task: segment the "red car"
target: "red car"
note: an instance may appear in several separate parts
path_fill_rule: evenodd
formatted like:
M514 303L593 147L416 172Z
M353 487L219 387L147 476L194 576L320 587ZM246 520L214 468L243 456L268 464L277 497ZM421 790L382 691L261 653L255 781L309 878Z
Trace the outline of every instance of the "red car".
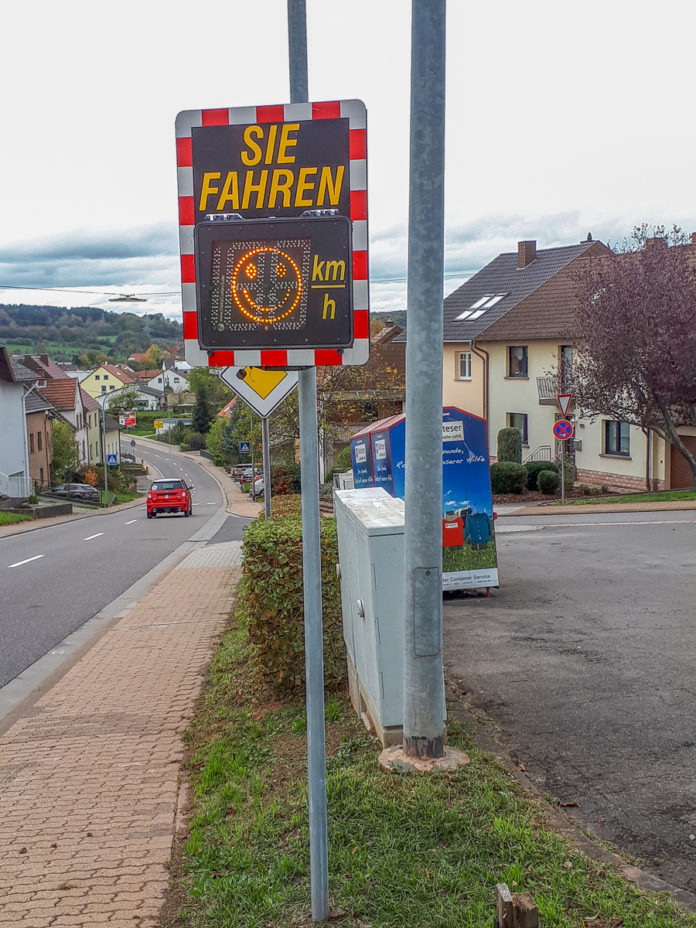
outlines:
M192 502L191 489L183 479L174 478L170 479L160 479L153 482L150 487L147 496L147 518L153 518L159 513L183 513L184 517L192 516Z

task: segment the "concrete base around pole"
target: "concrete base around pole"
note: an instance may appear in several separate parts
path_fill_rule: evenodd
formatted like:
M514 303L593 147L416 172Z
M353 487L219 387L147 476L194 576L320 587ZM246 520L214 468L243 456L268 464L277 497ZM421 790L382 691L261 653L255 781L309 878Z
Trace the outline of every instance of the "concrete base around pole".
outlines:
M379 756L379 764L385 772L424 772L429 773L450 772L470 763L469 757L463 752L450 747L445 747L443 756L439 758L409 757L405 754L402 745L384 749Z

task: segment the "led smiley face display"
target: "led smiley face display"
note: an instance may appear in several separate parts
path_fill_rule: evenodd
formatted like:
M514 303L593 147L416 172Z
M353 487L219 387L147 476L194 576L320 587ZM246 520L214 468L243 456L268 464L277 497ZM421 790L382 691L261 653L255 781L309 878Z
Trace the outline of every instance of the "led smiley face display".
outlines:
M259 245L244 253L236 262L229 286L232 297L238 309L246 318L255 323L273 324L290 317L300 303L303 293L302 275L298 263L288 251L271 245Z

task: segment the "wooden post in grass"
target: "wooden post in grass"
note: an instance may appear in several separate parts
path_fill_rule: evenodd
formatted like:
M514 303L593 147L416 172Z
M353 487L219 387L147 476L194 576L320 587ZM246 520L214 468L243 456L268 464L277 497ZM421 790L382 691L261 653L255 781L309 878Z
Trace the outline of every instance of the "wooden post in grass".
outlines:
M538 928L539 924L538 909L530 893L512 894L505 883L496 884L496 896L497 902L495 928Z

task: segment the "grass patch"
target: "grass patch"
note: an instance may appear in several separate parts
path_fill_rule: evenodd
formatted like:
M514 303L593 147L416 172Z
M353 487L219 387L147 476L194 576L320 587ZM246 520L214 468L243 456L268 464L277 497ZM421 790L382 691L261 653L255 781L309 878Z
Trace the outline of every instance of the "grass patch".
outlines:
M477 549L468 543L460 546L443 547L443 562L442 567L443 573L461 571L469 571L489 569L497 567L497 561L495 541L491 539L483 548Z
M0 512L0 526L9 525L32 520L32 516L23 514L4 512Z
M449 743L468 751L472 764L454 773L433 776L384 774L378 767L379 742L368 737L345 698L332 696L327 702L327 778L331 925L380 928L493 928L495 884L504 880L513 891L531 891L539 907L545 928L577 928L583 924L610 925L618 918L626 928L696 928L696 916L678 910L666 896L641 893L611 870L570 849L565 841L548 830L541 807L521 793L516 782L496 759L477 750L456 723L449 730ZM262 928L297 928L310 925L309 837L306 786L306 729L303 707L259 702L249 680L247 635L242 623L234 618L210 665L204 693L187 735L193 816L177 884L183 904L167 925L182 928Z
M635 503L673 501L691 501L696 500L696 490L671 490L649 493L633 493L614 496L584 497L566 501L565 506L580 505L601 505L609 503L613 504L618 503L624 504ZM562 505L559 500L555 505Z

